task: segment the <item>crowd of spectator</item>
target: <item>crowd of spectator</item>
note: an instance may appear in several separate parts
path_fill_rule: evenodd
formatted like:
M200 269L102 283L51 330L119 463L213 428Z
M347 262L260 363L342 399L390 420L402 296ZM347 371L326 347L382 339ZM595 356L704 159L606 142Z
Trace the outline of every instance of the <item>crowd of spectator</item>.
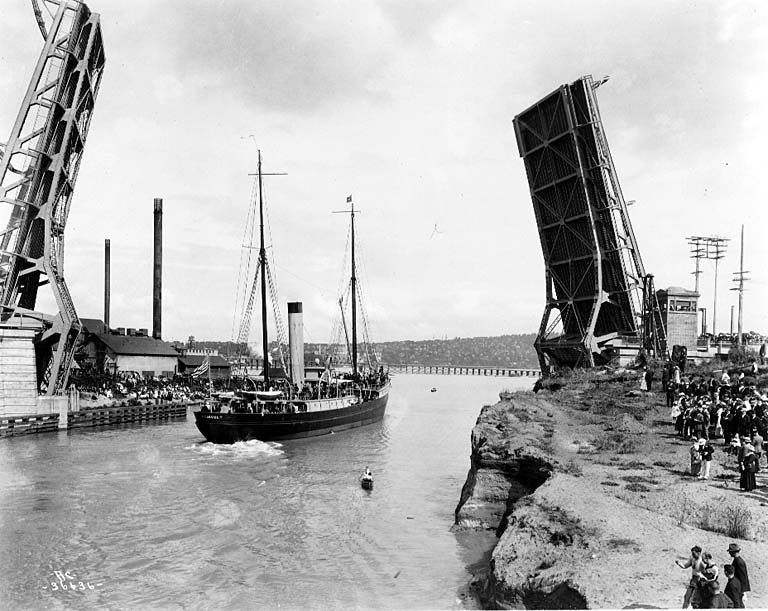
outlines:
M172 378L153 378L143 377L133 372L119 372L115 375L102 375L74 376L69 383L70 391L78 392L81 400L99 405L113 405L120 406L167 402L182 402L203 400L209 395L209 381L205 379L198 379L176 376Z
M727 460L730 456L737 464L740 475L739 482L742 490L750 491L756 488L755 473L759 471L763 453L763 442L768 432L768 396L759 390L754 377L745 375L744 371L724 371L707 377L681 377L677 366L667 366L663 380L677 435L694 443L690 450L691 464L691 474L708 480L713 451L711 440L721 439ZM756 363L748 373L757 374Z

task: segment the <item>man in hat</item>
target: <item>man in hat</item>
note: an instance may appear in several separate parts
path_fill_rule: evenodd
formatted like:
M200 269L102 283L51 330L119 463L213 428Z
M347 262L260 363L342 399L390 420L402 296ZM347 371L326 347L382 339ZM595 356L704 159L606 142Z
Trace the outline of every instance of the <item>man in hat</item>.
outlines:
M739 545L735 543L731 543L728 547L728 553L731 554L735 577L740 581L742 592L742 601L744 608L746 608L747 602L747 592L751 591L747 568L745 561L740 555L740 549Z

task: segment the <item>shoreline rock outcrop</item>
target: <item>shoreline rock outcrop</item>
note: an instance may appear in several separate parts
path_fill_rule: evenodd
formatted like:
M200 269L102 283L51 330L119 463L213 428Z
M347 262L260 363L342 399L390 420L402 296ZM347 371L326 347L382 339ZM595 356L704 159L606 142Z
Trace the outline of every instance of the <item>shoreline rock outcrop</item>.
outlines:
M764 545L760 499L744 499L733 489L731 497L722 497L723 482L699 482L684 475L688 444L675 439L654 394L633 393L629 384L594 384L582 381L555 392L502 394L499 404L483 407L471 435L471 466L455 512L455 530L494 531L498 537L487 567L477 572L472 587L483 608L522 609L585 609L635 606L673 608L680 604L690 574L674 566L695 543L712 552L719 566L731 560L725 552L733 537L703 527L698 521L698 507L712 507L712 502L742 504L755 516L754 540L739 540L755 580L749 606L766 606L768 581L763 577L768 561Z

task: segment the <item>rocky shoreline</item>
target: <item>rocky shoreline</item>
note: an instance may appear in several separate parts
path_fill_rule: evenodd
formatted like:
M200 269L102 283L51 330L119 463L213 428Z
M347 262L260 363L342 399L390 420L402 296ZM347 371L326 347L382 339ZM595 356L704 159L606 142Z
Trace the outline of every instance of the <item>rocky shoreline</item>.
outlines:
M674 565L695 543L712 552L719 566L730 561L725 551L731 539L716 518L725 511L739 511L749 526L749 540L739 540L753 576L750 607L768 607L768 581L763 577L768 567L766 506L768 497L764 488L749 494L740 494L724 455L719 452L715 460L720 462L713 481L702 482L685 475L688 444L675 436L661 394L637 392L633 381L596 375L579 377L552 391L501 393L499 404L483 407L471 436L471 465L455 514L455 531L497 534L497 540L487 564L477 567L470 588L483 608L524 609L577 609L639 607L679 608L689 575Z

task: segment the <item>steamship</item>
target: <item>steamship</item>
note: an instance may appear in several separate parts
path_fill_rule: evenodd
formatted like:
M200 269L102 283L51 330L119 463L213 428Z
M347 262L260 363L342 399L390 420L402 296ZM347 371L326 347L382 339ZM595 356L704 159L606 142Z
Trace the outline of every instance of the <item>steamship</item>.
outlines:
M376 370L369 358L367 370L358 364L357 309L358 285L356 275L355 252L355 212L351 197L347 197L351 227L351 344L347 341L352 371L342 373L333 371L331 358L327 358L325 370L317 380L307 380L304 375L302 303L288 303L289 323L290 381L286 383L271 379L271 369L268 363L267 310L266 288L267 268L264 234L261 157L259 152L258 164L260 244L257 274L261 280L262 345L264 358L263 378L253 390L240 390L232 397L222 398L194 413L196 425L207 441L218 444L229 444L248 440L275 441L325 435L382 421L386 409L390 384L389 375L380 367Z

